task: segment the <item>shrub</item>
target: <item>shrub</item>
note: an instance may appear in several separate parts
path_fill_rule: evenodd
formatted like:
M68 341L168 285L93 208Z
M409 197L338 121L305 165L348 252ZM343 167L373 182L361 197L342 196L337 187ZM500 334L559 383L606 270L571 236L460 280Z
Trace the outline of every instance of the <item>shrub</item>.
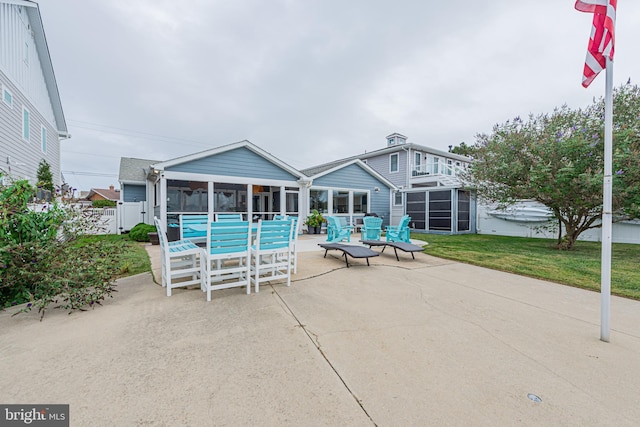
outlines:
M65 205L56 204L41 212L34 212L28 208L28 203L33 197L35 190L26 180L13 182L5 187L0 184L0 308L28 302L19 312L29 311L36 306L43 317L48 304L59 303L59 307L71 310L82 310L88 306L93 307L114 291L113 281L118 273L114 267L116 259L122 251L121 245L98 242L90 245L78 246L73 243L79 234L96 228L96 217L84 210Z
M95 208L114 207L116 206L116 202L112 200L96 200L92 201L92 207Z
M148 242L150 241L148 233L152 232L156 232L155 226L143 223L139 223L130 230L129 237L133 240L140 242Z

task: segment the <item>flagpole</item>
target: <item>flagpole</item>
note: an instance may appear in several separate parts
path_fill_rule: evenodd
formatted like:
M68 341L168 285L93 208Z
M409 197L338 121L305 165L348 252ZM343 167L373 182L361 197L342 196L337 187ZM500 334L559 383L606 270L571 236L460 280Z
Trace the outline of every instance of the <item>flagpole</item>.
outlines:
M606 61L605 117L604 140L604 170L603 193L602 230L601 280L601 341L610 342L610 313L611 279L612 213L612 145L613 102L612 97L613 87L613 62L609 57L605 57Z

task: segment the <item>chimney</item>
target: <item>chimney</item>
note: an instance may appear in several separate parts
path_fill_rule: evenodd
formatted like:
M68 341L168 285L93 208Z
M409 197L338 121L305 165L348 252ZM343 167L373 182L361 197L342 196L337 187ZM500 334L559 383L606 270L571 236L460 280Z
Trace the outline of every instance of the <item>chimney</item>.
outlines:
M114 185L110 185L109 188L110 191L114 191Z

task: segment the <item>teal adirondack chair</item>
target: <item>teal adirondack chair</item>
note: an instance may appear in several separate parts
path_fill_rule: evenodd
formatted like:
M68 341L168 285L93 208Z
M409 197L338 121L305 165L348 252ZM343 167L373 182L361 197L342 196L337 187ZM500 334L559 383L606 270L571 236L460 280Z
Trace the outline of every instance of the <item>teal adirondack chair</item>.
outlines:
M361 230L362 240L380 240L382 232L382 218L372 216L368 216L363 218L363 226Z
M386 241L391 242L403 242L410 243L410 232L409 223L411 219L408 215L404 215L399 222L398 226L386 226Z
M328 234L327 242L339 242L345 240L350 243L351 227L345 226L341 224L339 218L331 216L326 217L327 221L327 236Z

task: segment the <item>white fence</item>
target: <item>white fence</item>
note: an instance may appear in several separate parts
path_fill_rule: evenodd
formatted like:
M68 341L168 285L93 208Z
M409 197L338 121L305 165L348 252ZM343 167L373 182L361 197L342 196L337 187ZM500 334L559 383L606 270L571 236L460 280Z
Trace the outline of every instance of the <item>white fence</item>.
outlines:
M489 206L478 203L477 224L477 234L491 234L509 236L544 238L558 238L558 224L546 206L530 201L525 201L505 210L498 210L493 206ZM627 243L640 244L640 221L623 221L613 224L612 239L613 243ZM590 241L601 241L601 228L587 230L579 236L579 240Z

